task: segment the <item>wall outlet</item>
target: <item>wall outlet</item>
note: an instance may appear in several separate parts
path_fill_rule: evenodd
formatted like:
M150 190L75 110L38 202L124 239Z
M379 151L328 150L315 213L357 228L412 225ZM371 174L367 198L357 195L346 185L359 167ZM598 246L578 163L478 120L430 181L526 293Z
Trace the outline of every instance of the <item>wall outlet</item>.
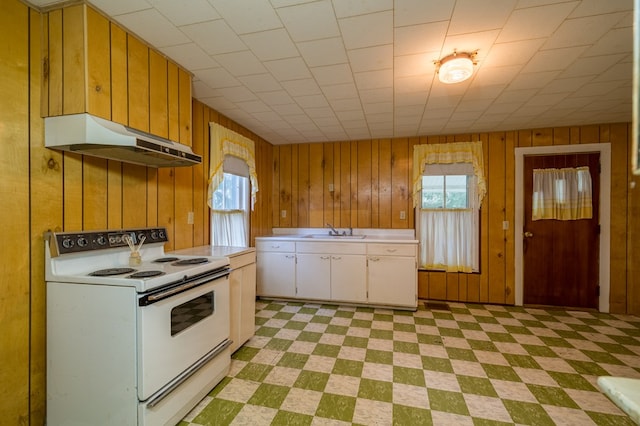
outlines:
M285 210L281 210L281 216L282 218L286 218L287 215L287 211Z
M508 230L509 228L509 221L503 221L502 226L503 230Z
M190 224L194 224L194 212L188 212L187 219L187 224L192 225Z
M328 184L328 188L329 192L333 192L334 190L334 185L335 184L332 183Z
M401 220L405 220L406 218L406 212L404 211L400 211L400 218Z

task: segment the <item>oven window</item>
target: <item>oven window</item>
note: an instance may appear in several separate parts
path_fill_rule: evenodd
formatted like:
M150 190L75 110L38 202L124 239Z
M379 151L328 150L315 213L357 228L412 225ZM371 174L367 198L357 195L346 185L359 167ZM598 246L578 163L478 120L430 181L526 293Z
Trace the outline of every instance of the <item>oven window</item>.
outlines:
M173 336L206 318L210 316L214 313L214 293L210 292L173 308L171 311L171 336Z

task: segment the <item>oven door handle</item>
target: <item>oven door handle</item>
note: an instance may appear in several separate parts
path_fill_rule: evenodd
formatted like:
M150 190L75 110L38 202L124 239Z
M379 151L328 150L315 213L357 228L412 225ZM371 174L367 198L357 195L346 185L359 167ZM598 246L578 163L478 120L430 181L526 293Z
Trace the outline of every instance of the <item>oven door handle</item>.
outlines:
M169 298L178 294L192 289L215 280L221 278L229 277L230 269L225 269L225 270L189 281L172 287L166 290L159 291L155 293L149 294L139 299L139 306L147 306L165 299Z

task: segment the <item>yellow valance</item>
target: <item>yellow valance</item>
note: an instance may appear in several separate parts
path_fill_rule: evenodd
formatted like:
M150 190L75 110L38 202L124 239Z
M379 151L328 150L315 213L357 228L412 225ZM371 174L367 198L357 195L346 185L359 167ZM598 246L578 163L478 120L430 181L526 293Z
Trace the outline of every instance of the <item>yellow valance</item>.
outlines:
M477 197L478 207L480 206L486 191L486 181L484 175L484 169L482 143L480 140L476 142L464 142L433 144L422 144L414 146L413 175L413 195L414 207L418 206L421 199L422 181L422 177L424 170L426 164L434 164L471 163L477 180Z
M210 122L210 168L208 194L208 205L212 209L212 199L213 193L223 181L223 171L224 158L227 154L233 156L245 161L248 167L251 186L251 209L253 210L258 190L258 183L255 165L255 145L252 140L216 123Z

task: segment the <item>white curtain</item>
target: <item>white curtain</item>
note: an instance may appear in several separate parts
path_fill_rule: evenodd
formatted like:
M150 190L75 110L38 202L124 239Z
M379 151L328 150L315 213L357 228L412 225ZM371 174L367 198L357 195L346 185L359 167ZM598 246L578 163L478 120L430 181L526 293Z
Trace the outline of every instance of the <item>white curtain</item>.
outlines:
M246 246L245 214L245 210L212 210L212 233L215 237L214 245L219 246L235 246L242 247Z
M423 244L423 248L420 253L420 265L426 269L443 270L450 272L471 272L479 269L477 235L478 237L477 214L473 208L463 210L422 210L420 216L420 241L428 241L428 244Z
M572 220L592 218L592 183L589 168L585 166L576 168L564 168L534 169L533 178L532 220L552 219L563 220Z

